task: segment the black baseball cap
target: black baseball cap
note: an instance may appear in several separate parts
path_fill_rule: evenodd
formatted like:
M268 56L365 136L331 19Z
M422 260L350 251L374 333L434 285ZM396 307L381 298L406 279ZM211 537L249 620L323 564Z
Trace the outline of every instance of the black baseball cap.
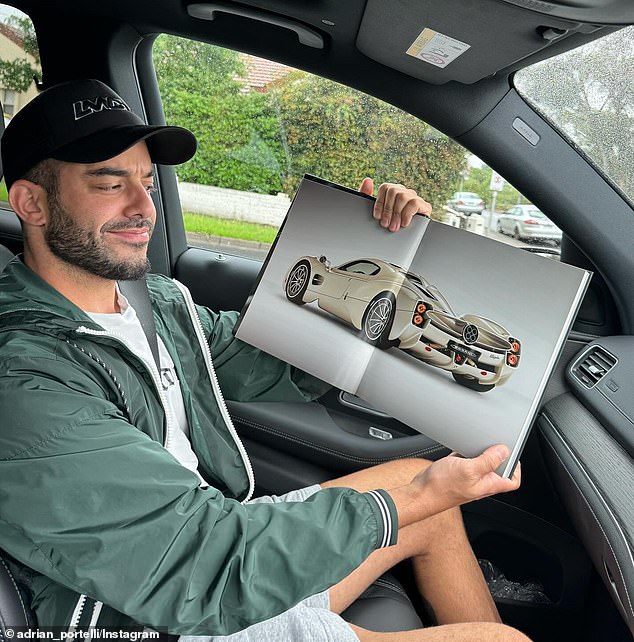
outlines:
M133 112L119 95L101 81L90 79L82 79L59 84L45 90L15 114L7 126L1 141L1 152L5 178L8 188L39 162L48 158L77 163L95 163L115 157L139 141L145 140L153 163L168 165L180 164L190 159L196 151L196 139L192 132L182 127L147 125Z

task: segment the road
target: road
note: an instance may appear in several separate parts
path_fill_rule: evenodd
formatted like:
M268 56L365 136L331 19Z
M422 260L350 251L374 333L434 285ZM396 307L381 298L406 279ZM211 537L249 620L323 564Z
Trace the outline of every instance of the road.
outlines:
M208 236L203 234L187 233L188 241L193 246L213 250L217 252L251 258L262 261L265 259L271 244L229 238L217 236ZM551 242L537 242L529 243L517 240L511 237L492 230L486 229L489 217L485 217L485 236L505 243L517 247L534 247L538 245L548 247L555 247Z

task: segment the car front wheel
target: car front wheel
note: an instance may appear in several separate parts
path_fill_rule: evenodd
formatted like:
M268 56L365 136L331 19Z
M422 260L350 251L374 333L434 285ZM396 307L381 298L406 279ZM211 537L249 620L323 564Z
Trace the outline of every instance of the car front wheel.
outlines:
M285 292L288 300L298 305L304 305L303 297L309 284L311 270L309 262L305 260L300 260L292 269L286 283Z
M388 338L393 324L395 313L395 295L391 292L387 291L379 294L373 299L364 314L362 325L362 337L365 341L382 349L388 349L392 344Z

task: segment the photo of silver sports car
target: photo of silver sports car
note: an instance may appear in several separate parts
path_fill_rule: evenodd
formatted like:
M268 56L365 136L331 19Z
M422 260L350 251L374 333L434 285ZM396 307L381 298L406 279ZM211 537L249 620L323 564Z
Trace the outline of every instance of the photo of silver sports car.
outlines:
M480 392L485 392L505 383L521 362L521 342L499 324L482 316L468 314L457 316L441 292L421 276L390 263L374 258L355 259L333 268L326 257L304 256L297 260L285 277L284 288L287 299L299 306L316 301L319 307L350 324L359 331L362 339L382 349L397 347L429 364L451 372L457 383Z

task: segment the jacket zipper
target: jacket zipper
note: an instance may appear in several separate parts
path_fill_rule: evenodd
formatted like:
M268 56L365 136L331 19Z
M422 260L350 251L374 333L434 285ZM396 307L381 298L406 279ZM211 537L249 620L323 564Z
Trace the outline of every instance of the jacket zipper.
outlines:
M71 635L78 625L84 608L87 596L83 594L79 597L72 615L68 630L68 634Z
M103 606L103 603L99 601L95 601L91 618L90 622L88 626L88 635L86 638L86 642L91 642L92 638L92 632L96 629L98 620Z
M76 603L71 619L68 630L69 636L75 636L75 630L79 625L84 609L86 605L87 597L85 594L81 594ZM92 638L92 631L96 626L104 603L95 600L90 621L88 625L88 632L85 638L86 642L90 642Z
M238 435L227 408L212 361L210 348L204 334L201 321L190 293L188 289L178 281L174 280L174 282L184 296L187 308L193 324L199 344L202 350L205 362L215 397L226 425L235 443L242 458L247 474L249 481L249 490L247 496L241 503L244 504L250 500L254 492L255 481L253 469L245 448Z
M172 419L168 404L163 389L158 370L156 364L146 363L145 360L141 360L148 370L154 383L156 389L166 418L166 428L163 446L168 450L172 431ZM130 353L135 354L130 345L125 338L120 334L103 330L100 331L88 328L84 326L80 326L75 332L81 334L114 338L125 346Z

